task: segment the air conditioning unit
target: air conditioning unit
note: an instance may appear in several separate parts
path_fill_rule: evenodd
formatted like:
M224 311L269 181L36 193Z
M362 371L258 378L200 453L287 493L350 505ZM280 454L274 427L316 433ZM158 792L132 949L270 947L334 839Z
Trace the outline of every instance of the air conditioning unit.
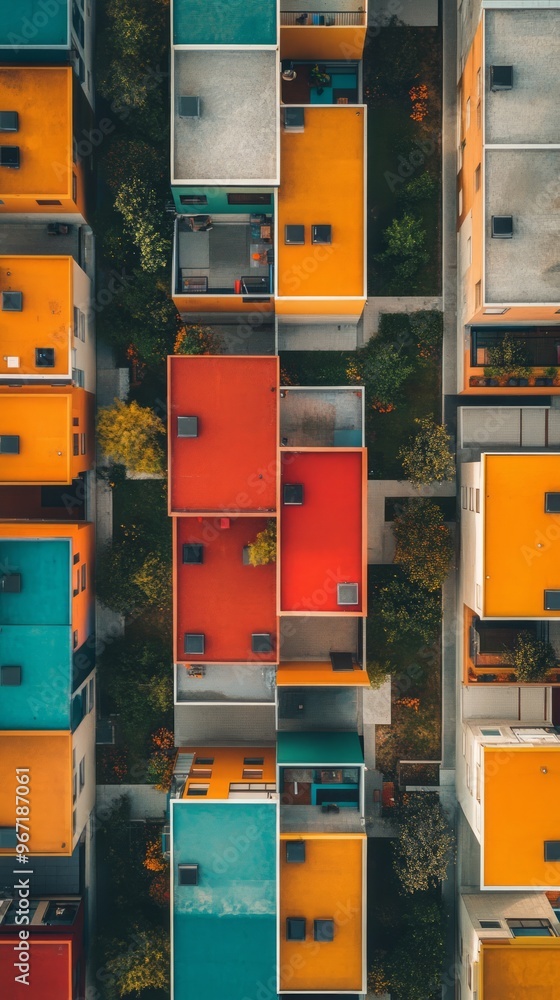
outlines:
M17 312L22 311L23 307L23 293L20 291L7 290L2 292L2 311Z
M509 239L513 237L513 216L491 216L491 237L501 239Z
M283 109L283 127L285 132L304 132L305 126L305 111L303 107L287 107Z
M177 416L177 437L182 438L194 438L198 437L198 417L194 416Z
M201 98L198 96L180 96L178 99L178 111L179 117L186 118L197 119L201 117Z
M358 583L339 583L337 586L337 604L343 606L358 605L359 601L359 588Z
M18 169L20 165L20 146L0 146L0 166L8 168Z

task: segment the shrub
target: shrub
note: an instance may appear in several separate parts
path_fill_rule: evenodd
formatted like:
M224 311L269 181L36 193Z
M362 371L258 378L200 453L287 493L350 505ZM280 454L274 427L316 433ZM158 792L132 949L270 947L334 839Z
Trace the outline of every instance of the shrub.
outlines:
M402 464L405 477L416 486L426 485L435 482L440 482L453 479L455 474L455 460L450 448L450 438L444 425L434 422L432 415L422 418L415 418L414 423L418 429L407 445L399 450L398 457Z
M133 577L133 582L143 594L148 603L164 611L171 607L172 595L171 565L158 553L149 553L142 564Z
M391 674L393 669L389 661L368 661L366 667L370 684L373 689L377 689L385 683L387 676Z
M276 520L270 519L265 529L258 533L254 541L248 543L249 551L249 561L251 565L255 567L268 564L276 561L277 536L276 529Z
M442 912L438 903L429 896L422 896L411 900L404 921L404 926L396 944L385 964L385 973L389 983L389 991L393 1000L434 1000L441 995L442 970L445 953Z
M98 327L103 339L121 349L133 344L139 361L151 365L163 365L167 356L171 352L177 327L178 314L168 292L169 279L166 272L151 274L136 268L115 295L111 303L99 313Z
M411 582L405 578L395 577L378 590L379 614L387 643L393 644L407 638L418 639L426 645L433 641L441 624L441 598L437 591L432 592Z
M409 324L412 337L416 345L420 361L427 364L441 359L443 331L443 314L435 310L420 310L409 315Z
M221 336L209 326L197 325L185 325L179 331L176 338L174 349L174 354L188 355L219 354L223 352L223 342Z
M161 419L149 408L139 406L135 401L128 404L121 400L116 399L114 405L99 409L97 428L99 446L104 454L113 461L124 465L132 471L153 474L163 474L165 467L164 453L161 440L166 430Z
M436 192L437 186L437 181L429 171L424 172L407 182L401 190L400 197L403 203L407 209L416 206L418 202L433 198Z
M531 368L526 366L526 354L523 344L518 340L506 334L501 341L488 349L489 364L484 370L485 375L489 377L500 378L507 375L521 377L528 377L531 373Z
M104 980L111 996L122 997L132 993L140 995L141 991L148 989L156 989L165 990L169 988L169 972L170 952L169 935L161 929L151 928L149 930L137 929L134 938L134 948L123 944L118 954L107 962L107 970L112 974Z
M443 516L439 507L428 499L421 498L410 500L403 512L393 523L393 530L396 541L395 562L401 566L412 582L423 586L429 591L433 591L441 587L449 571L453 552L450 532L443 520Z
M151 184L142 178L133 175L119 186L114 203L116 208L123 216L125 229L139 252L140 268L152 274L168 266L171 250L171 242L170 223L160 205L160 201Z
M385 251L375 257L376 262L388 269L391 288L396 289L400 286L410 284L417 275L420 268L429 262L429 254L426 248L426 232L421 221L409 212L405 212L401 218L395 218L384 232Z
M365 385L367 398L371 401L373 408L381 412L389 412L401 401L403 384L414 370L413 365L406 362L399 348L390 343L373 339L356 356L355 363L357 375L357 380Z
M557 658L555 650L551 643L537 638L527 631L521 631L516 638L513 650L507 651L505 655L506 662L515 669L517 680L523 682L536 682L543 681L550 670L554 669L557 665Z
M399 831L397 839L393 843L395 872L401 884L403 892L407 894L434 889L446 878L449 861L453 853L455 844L454 837L437 796L425 793L410 793L405 799L399 813Z

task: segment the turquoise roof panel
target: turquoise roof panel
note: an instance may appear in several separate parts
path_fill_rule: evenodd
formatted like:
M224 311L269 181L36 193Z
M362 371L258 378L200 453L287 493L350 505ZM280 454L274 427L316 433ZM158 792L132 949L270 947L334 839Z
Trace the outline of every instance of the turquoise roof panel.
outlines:
M277 733L277 764L282 765L291 765L300 764L309 766L330 765L352 765L359 766L364 760L362 747L358 735L354 732L282 732Z
M0 0L0 47L9 47L15 56L20 48L34 48L56 46L69 47L69 16L70 0L8 0Z
M12 539L0 538L0 575L20 575L20 592L0 592L0 625L71 625L70 566L70 539Z
M0 665L13 665L21 667L21 685L2 685L0 697L0 730L61 730L70 728L70 717L72 673L71 629L67 626L3 626L0 632Z
M183 1000L190 997L202 1000L244 1000L254 996L260 985L270 1000L276 1000L276 939L277 883L276 877L277 805L274 801L249 803L237 801L208 802L177 800L172 802L173 956L173 983L172 1000ZM198 865L198 885L179 885L179 864Z
M277 42L277 0L230 0L226 6L222 0L173 0L173 40L175 45L191 45L212 46L217 45L240 46L274 46Z

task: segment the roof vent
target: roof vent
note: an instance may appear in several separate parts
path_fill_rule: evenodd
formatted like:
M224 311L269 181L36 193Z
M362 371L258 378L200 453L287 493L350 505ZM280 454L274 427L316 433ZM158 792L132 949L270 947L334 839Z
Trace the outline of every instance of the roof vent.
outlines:
M560 513L560 492L545 492L545 513Z
M305 112L303 107L286 107L283 111L283 124L285 132L303 132L305 127Z
M19 127L18 111L0 111L0 132L17 132Z
M198 417L194 416L178 416L177 421L177 437L182 438L194 438L198 437Z
M19 435L0 435L0 454L7 455L15 455L19 454Z
M317 224L312 226L312 244L321 245L330 245L332 242L332 228L330 224Z
M304 863L306 858L305 841L301 840L288 840L286 843L286 863Z
M295 917L286 917L286 939L293 941L304 941L306 936L306 922L305 918Z
M490 83L492 91L511 90L513 86L513 65L493 65L490 69Z
M35 363L36 367L49 368L54 367L55 363L55 352L54 348L35 348Z
M492 238L508 239L513 237L513 216L491 216L491 234Z
M560 611L560 590L557 589L553 590L544 590L544 609L548 611Z
M284 241L286 245L305 245L305 226L302 224L287 224L285 227Z
M7 369L18 369L20 366L20 360L19 356L6 356L5 358L6 364Z
M183 564L202 564L204 560L204 548L202 544L186 543L183 544L182 557Z
M334 940L334 921L332 918L315 919L314 923L314 940L318 942L329 943Z
M2 311L18 312L23 310L23 293L20 291L2 291Z
M199 866L196 864L178 864L178 877L179 885L184 886L194 886L198 885Z
M304 499L304 489L303 484L283 484L283 501L284 505L303 505Z
M178 100L178 111L179 117L185 118L198 119L201 115L201 99L197 96L180 96Z
M358 605L359 601L359 588L357 583L339 583L337 586L337 601L338 605Z
M2 665L0 668L0 686L20 686L22 682L22 669L21 665Z
M0 167L18 169L20 165L20 150L19 146L0 146Z
M253 653L271 653L273 650L272 634L268 633L253 633L251 637L251 649Z
M21 592L21 574L17 573L12 573L8 574L4 574L0 579L0 591L4 593L11 593L13 594Z
M184 650L185 654L194 655L204 654L205 650L205 635L201 633L184 633Z

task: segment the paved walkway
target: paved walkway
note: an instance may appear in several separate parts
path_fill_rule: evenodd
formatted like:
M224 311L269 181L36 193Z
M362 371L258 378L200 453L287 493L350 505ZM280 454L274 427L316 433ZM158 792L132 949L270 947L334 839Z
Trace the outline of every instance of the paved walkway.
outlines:
M166 814L167 802L167 794L150 785L116 784L118 785L97 785L97 814L101 822L118 799L125 795L130 799L131 820L163 820Z
M441 297L435 296L371 296L367 300L362 319L361 330L364 343L377 334L379 323L379 318L382 313L411 313L423 310L442 310L443 302Z
M427 26L438 26L438 0L372 0L369 11L369 25L380 25L387 24L394 15L405 24L418 27Z

